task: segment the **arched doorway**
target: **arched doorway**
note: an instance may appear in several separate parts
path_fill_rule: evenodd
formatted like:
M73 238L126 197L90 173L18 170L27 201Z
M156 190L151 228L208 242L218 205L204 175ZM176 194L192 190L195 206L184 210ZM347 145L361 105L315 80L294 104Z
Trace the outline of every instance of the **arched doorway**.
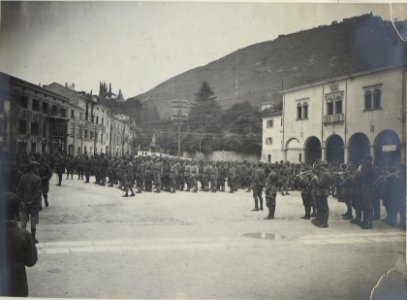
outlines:
M303 150L298 139L296 138L291 138L289 139L288 139L285 145L285 161L296 162L302 162L303 160L302 154Z
M400 162L401 156L400 150L401 150L400 144L400 140L398 134L392 130L383 130L376 136L374 145L375 145L374 149L375 153L375 163L380 166L388 166L396 162Z
M311 136L306 140L305 145L305 163L309 164L313 164L317 160L321 159L322 155L322 149L320 140L316 137L315 136Z
M339 135L336 134L332 134L326 141L326 159L328 163L343 163L344 161L344 143L342 139Z
M352 161L356 163L359 163L368 156L370 155L370 143L368 138L365 134L361 133L356 133L350 137L348 145L349 149L348 156L350 161Z

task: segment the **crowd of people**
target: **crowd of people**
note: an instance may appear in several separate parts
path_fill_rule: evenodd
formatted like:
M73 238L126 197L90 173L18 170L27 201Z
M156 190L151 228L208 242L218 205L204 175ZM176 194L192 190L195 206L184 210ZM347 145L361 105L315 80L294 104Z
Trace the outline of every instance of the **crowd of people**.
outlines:
M27 296L28 290L26 283L25 266L33 266L37 260L37 251L35 245L38 241L36 235L36 227L39 222L39 212L51 204L48 195L51 177L56 173L58 186L62 186L62 180L79 180L89 184L91 176L95 177L95 184L112 187L116 185L124 192L123 197L133 197L136 193L153 192L159 193L164 192L226 192L233 193L241 189L252 193L254 201L253 211L263 211L263 198L268 209L267 219L274 219L278 195L284 196L295 190L300 191L304 210L303 219L312 219L312 224L321 228L328 227L329 212L328 197L332 196L345 204L346 211L341 217L364 229L373 229L373 221L381 218L381 204L386 208L386 217L383 221L393 226L406 228L406 170L404 165L397 163L381 168L373 164L372 158L368 157L359 164L351 162L347 164L328 164L324 161L317 161L313 165L295 164L288 162L270 163L202 161L169 157L135 156L110 157L103 154L90 157L86 155L64 156L59 152L52 156L47 154L36 154L1 157L0 163L2 218L6 223L6 257L5 264L13 263L14 274L0 274L7 277L10 282L25 282L25 285L8 286L7 295ZM25 228L30 221L30 234ZM17 247L21 253L15 256ZM2 272L11 268L1 268Z
M121 157L110 157L103 154L90 156L84 155L71 156L58 153L54 156L35 154L18 156L2 166L2 172L8 179L7 191L17 194L24 205L21 183L22 176L29 170L30 162L38 164L38 174L41 179L42 194L45 206L49 205L48 199L49 181L54 171L57 175L57 185L61 186L63 178L67 180L77 179L89 184L91 175L95 177L95 184L111 186L118 185L124 192L123 197L133 197L136 193L149 192L160 193L164 191L172 193L183 191L188 192L227 192L234 193L240 188L253 193L254 203L253 211L263 210L263 192L269 212L267 219L274 219L277 193L282 196L287 195L293 190L300 190L305 212L303 219L315 218L313 224L320 227L328 227L329 209L327 199L330 194L346 205L346 212L342 215L352 223L368 229L373 227L372 221L381 218L380 211L382 202L388 215L384 221L391 225L405 227L405 166L399 163L394 163L385 168L379 168L372 163L372 158L368 157L359 164L351 162L347 164L328 164L323 161L317 161L314 165L296 164L281 161L277 163L205 161L156 156L141 156L129 155ZM31 224L33 235L35 239L35 219ZM34 210L42 210L42 200ZM24 228L27 217L23 213L22 222ZM398 214L400 220L397 224Z

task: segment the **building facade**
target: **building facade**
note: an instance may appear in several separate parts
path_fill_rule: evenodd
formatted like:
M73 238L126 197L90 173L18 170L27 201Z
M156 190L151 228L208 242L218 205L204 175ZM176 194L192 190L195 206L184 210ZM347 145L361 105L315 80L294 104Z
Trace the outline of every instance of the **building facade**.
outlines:
M346 162L350 160L358 162L370 155L377 164L388 165L395 161L406 161L405 125L406 103L406 66L392 68L357 74L295 88L283 91L283 132L281 150L285 161L312 163L318 159L322 159L331 162Z
M0 151L11 153L54 153L58 151L66 152L67 148L67 131L68 119L67 112L70 101L68 98L28 82L9 75L4 73L0 73L0 126L1 130L0 141Z
M71 100L70 107L70 117L68 127L68 153L72 155L85 154L91 155L104 153L113 156L119 156L133 153L132 144L132 132L130 128L131 120L128 116L121 114L116 114L113 110L103 103L100 97L82 92L74 91L74 84L64 86L57 83L52 83L45 88L65 96Z
M272 107L267 107L265 111L262 112L263 115L262 120L262 147L261 162L276 162L284 160L283 154L281 150L282 148L282 131L283 127L282 118L282 114L281 110L273 110Z

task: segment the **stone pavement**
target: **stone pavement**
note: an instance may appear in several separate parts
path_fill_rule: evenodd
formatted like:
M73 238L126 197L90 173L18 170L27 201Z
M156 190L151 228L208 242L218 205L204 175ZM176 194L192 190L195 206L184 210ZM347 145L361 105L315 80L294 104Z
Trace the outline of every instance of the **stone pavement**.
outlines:
M31 296L52 297L133 298L221 298L324 299L369 299L372 289L383 275L394 266L405 253L405 231L391 227L377 221L373 230L363 230L340 218L346 207L334 199L329 200L331 215L328 229L317 228L308 221L300 219L303 210L299 193L295 191L288 196L277 196L276 220L264 220L267 211L250 212L253 205L252 194L241 191L233 194L225 193L143 193L130 198L121 198L123 192L115 188L86 184L76 180L63 180L63 187L51 186L50 206L42 211L38 233L39 263L28 271Z

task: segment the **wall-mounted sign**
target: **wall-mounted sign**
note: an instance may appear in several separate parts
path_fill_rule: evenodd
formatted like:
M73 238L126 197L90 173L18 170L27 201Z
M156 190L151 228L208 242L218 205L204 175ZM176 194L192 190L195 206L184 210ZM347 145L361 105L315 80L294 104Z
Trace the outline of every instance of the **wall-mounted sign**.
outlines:
M397 151L397 145L393 144L389 145L383 145L382 147L382 151L385 152L392 152Z

